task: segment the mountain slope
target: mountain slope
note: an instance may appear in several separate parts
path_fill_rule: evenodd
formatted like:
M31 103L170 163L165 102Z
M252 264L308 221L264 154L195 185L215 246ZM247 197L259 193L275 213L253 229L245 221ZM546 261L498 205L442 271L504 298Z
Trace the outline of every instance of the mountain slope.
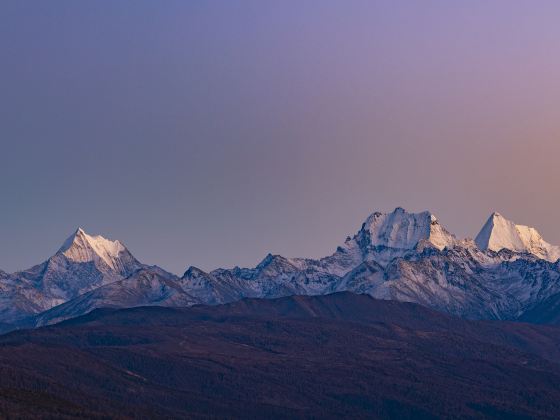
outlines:
M50 324L85 314L97 308L127 308L150 305L171 306L189 306L200 302L186 293L177 282L177 277L157 267L147 267L139 270L129 277L99 287L78 297L39 314L26 321L24 325L41 326Z
M560 293L557 293L543 300L538 302L532 307L525 311L519 319L521 321L542 324L560 325Z
M96 288L127 277L144 266L118 241L111 241L99 236L94 237L87 234L80 228L68 238L58 252L43 263L26 270L9 275L2 281L3 295L6 299L0 299L0 312L3 316L3 320L7 322L20 320L30 315L41 312L68 301Z
M0 338L0 411L6 399L4 389L17 389L20 394L33 396L40 391L49 403L42 406L43 416L54 415L59 409L115 417L215 417L332 418L336 417L371 418L512 417L554 418L560 414L560 391L556 384L560 382L559 328L501 322L469 321L453 318L414 304L375 300L370 297L343 293L316 297L289 297L276 300L246 300L223 306L197 306L185 309L153 307L122 310L99 310L51 327L12 333ZM38 397L11 399L11 410L18 410L23 415L37 409Z

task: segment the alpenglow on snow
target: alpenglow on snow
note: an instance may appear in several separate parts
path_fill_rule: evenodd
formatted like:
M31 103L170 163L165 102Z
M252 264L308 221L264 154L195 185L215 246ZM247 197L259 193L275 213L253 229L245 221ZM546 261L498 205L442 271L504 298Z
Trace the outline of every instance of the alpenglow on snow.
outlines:
M491 216L475 239L458 239L442 226L434 215L428 212L409 213L399 207L391 213L372 213L354 236L350 237L330 255L320 259L292 258L269 254L254 268L219 269L207 272L192 266L181 276L139 262L121 242L90 235L79 228L63 245L56 254L43 263L24 271L11 274L0 272L2 291L0 302L0 321L14 328L49 324L84 314L94 309L104 307L121 308L147 305L180 306L227 303L247 297L271 298L292 295L319 295L342 291L368 294L376 298L415 302L442 311L467 318L484 319L520 319L544 305L551 311L556 310L553 302L560 299L560 247L548 244L535 229L515 224L497 213Z

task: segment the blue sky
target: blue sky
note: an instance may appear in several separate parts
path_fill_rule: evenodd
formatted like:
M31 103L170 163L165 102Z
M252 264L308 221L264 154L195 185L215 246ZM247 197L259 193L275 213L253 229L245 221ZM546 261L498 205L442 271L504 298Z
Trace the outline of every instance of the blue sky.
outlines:
M453 233L474 236L492 211L497 210L517 222L535 225L549 242L560 243L558 178L560 145L560 38L558 2L543 1L138 1L5 1L0 3L0 51L3 59L0 75L0 137L2 156L0 168L0 268L9 271L26 268L49 257L79 225L91 233L122 240L140 260L180 273L191 264L205 269L236 265L255 265L267 252L314 257L328 254L348 235L354 233L368 214L401 206L413 211L432 210Z

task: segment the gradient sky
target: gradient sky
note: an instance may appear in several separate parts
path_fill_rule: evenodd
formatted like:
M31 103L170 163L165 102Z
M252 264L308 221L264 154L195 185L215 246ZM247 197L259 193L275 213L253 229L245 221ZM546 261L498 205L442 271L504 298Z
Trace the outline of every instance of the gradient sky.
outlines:
M292 256L318 257L330 253L375 210L389 211L400 205L411 211L432 210L449 230L461 236L474 236L494 209L515 221L537 227L549 242L560 244L560 1L395 1L281 1L1 0L0 5L0 268L9 271L26 268L51 256L77 227L123 241L138 259L181 274L190 264L206 269L237 265L254 266L269 252Z

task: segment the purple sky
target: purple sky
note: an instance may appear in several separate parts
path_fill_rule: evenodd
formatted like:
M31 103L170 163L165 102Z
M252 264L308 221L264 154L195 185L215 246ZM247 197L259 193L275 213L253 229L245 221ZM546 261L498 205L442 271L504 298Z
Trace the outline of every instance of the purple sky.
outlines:
M140 260L180 273L191 264L205 269L236 265L254 265L268 252L292 256L324 256L356 230L368 214L401 206L413 211L431 209L448 229L460 236L474 236L494 209L515 221L537 227L549 242L560 244L560 1L526 1L318 1L145 1L5 0L0 3L0 268L9 271L26 268L51 256L76 227L123 241Z

